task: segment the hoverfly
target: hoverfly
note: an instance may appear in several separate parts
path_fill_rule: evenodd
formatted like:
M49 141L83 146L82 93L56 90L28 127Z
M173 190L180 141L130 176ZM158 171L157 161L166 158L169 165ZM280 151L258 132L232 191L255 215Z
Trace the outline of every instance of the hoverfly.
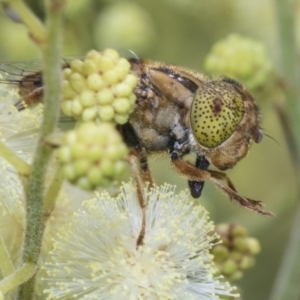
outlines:
M126 124L118 125L118 129L134 155L140 161L140 173L143 180L152 183L152 179L147 160L148 155L160 152L168 152L172 164L179 173L188 179L188 183L191 194L194 198L200 197L205 181L210 181L229 196L229 198L247 208L263 215L272 216L273 214L262 209L262 203L239 195L231 181L225 173L208 169L210 163L222 171L234 167L239 160L246 156L252 141L259 143L264 137L260 126L261 122L259 109L250 93L239 82L225 77L217 80L211 80L203 75L184 68L157 62L153 62L134 58L130 60L132 73L138 76L138 83L135 92L137 98L136 107ZM6 74L4 82L10 82L17 85L21 99L26 103L30 105L41 100L43 92L42 71L24 71L19 65L15 71L0 64L0 69ZM196 154L196 160L194 165L184 160L183 157L190 153ZM14 73L18 73L17 79L13 79ZM68 66L68 61L64 61L63 65ZM225 181L225 185L220 181Z

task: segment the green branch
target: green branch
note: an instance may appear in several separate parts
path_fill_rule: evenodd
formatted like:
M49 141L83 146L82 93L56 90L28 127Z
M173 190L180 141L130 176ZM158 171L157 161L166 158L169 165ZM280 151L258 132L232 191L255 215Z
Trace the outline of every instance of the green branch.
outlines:
M52 148L47 145L44 141L45 137L54 131L58 122L60 109L61 87L61 63L60 59L62 15L65 0L46 0L47 20L47 39L46 43L42 45L42 51L44 67L43 77L45 86L44 103L44 116L40 131L40 137L33 162L31 171L26 190L26 202L27 224L25 234L23 258L24 263L32 263L37 264L39 256L45 224L45 218L43 212L43 201L45 176L47 168L52 152ZM22 285L19 291L19 299L26 300L31 300L34 286L34 276L29 281Z
M7 161L16 169L19 174L24 176L28 176L30 172L30 166L22 159L17 155L9 148L3 143L0 140L0 156L1 156Z
M1 236L0 237L0 269L3 276L4 277L8 276L9 275L14 272L14 267L4 242Z
M37 270L37 268L36 264L30 263L25 263L21 268L17 270L13 273L6 277L1 281L0 282L0 291L3 295L15 289L20 285L25 282L29 279L33 277Z
M29 29L30 35L37 44L42 44L46 39L46 33L45 28L43 24L34 14L25 3L21 0L6 0L5 3L9 5L9 7L16 11L16 12L22 21L28 28Z
M44 213L47 217L50 214L53 209L55 205L55 201L60 191L60 190L65 178L62 173L61 169L58 169L56 173L55 173L51 182L45 195L44 202Z
M288 115L286 120L288 128L291 128L293 139L296 142L290 145L296 149L290 149L294 159L299 163L300 155L300 128L299 124L300 114L300 108L299 63L297 59L297 51L295 35L295 13L292 1L280 0L274 0L278 18L279 42L281 53L282 72L287 83L286 95L287 101L287 109ZM286 250L269 300L292 300L299 299L300 291L299 279L300 277L300 196L298 193L298 207ZM299 169L297 173L297 185L300 186Z

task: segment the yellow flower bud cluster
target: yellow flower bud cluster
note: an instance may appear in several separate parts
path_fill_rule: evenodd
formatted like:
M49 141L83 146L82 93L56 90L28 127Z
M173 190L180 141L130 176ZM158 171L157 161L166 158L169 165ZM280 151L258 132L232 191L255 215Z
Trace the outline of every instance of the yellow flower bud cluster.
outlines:
M63 144L58 150L58 157L61 162L64 175L70 182L79 186L84 189L90 190L100 186L106 186L109 184L121 174L125 167L125 158L129 152L120 135L112 124L106 123L95 124L94 122L87 122L82 124L75 130L70 131L65 134Z
M71 62L69 67L63 69L63 74L64 78L63 85L63 99L61 107L64 114L74 117L84 122L91 121L111 122L117 124L123 124L127 122L129 115L133 110L135 105L136 97L133 91L137 83L137 77L130 73L131 65L125 58L120 58L118 52L112 49L107 49L101 53L94 50L88 52L84 60L80 60L76 59Z
M255 255L260 252L260 244L258 240L252 237L249 237L246 229L240 225L232 224L222 224L217 226L216 227L216 231L221 237L222 244L218 244L213 247L211 251L214 256L214 260L217 266L219 273L223 275L226 279L231 280L237 280L241 278L245 270L254 266L255 262Z
M204 64L204 68L209 72L215 74L228 76L242 82L249 90L254 90L263 86L271 78L272 70L272 64L266 52L266 50L263 44L254 40L234 34L232 34L223 40L216 42L213 46L211 51L206 58Z

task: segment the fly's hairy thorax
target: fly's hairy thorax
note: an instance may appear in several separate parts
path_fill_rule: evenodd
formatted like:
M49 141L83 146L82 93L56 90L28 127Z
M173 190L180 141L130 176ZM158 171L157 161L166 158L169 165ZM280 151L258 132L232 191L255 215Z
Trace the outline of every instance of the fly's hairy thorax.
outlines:
M164 98L155 98L151 101L146 99L144 103L140 103L138 108L132 113L129 119L129 123L132 125L137 135L141 146L147 149L147 152L158 151L167 151L173 141L174 129L180 124L182 124L188 112L185 108L178 109L175 104Z
M204 77L193 77L193 80L190 79L191 76L183 70L178 70L173 66L164 67L161 63L138 60L140 61L131 60L132 72L138 76L139 81L135 91L137 98L137 105L135 111L130 115L129 122L133 128L137 136L140 145L145 148L148 152L167 151L175 140L188 139L190 128L189 114L194 94L198 87L204 81Z

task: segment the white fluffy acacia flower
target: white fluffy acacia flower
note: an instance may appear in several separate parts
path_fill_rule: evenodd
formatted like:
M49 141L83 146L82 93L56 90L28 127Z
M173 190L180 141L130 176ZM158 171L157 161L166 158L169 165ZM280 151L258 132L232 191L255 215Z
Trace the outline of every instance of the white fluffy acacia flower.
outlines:
M20 254L23 236L23 232L25 220L24 201L24 191L19 177L15 169L0 155L0 236L2 237L14 263L17 263ZM25 161L30 163L34 152L38 137L38 132L41 120L42 110L42 105L38 105L32 109L24 109L20 112L11 102L9 97L8 100L0 98L0 141L3 143Z
M50 253L50 257L42 270L46 287L44 291L47 295L47 299L108 299L112 300L125 299L131 300L154 299L193 299L210 300L219 299L224 295L232 295L232 288L225 282L213 276L214 268L211 256L209 252L215 238L210 233L214 227L208 220L207 212L200 206L196 206L189 200L187 191L176 194L173 187L169 185L155 187L148 192L144 191L147 200L146 221L146 231L143 245L137 248L137 239L141 230L142 216L138 202L135 187L131 184L124 184L121 192L117 198L110 197L107 193L97 194L95 198L84 201L81 207L74 215L70 222L61 228L55 239L54 250Z

